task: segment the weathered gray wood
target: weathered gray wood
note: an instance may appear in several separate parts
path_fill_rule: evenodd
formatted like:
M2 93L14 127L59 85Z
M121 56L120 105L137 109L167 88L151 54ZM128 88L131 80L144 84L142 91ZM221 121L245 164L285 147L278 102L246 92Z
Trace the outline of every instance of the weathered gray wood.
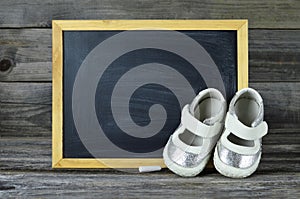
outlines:
M51 96L51 83L17 83L11 82L9 83L0 83L0 135L5 136L49 136L51 133L51 105L52 101ZM258 90L264 99L265 107L265 120L269 123L269 128L276 129L294 129L300 131L300 82L261 82L259 83L251 83L250 86Z
M0 81L51 81L52 64L51 61L52 54L51 31L50 29L0 29L0 61L4 59L8 59L14 61L14 66L9 73L5 71L0 71Z
M38 137L27 137L19 138L13 137L11 138L1 138L0 141L0 170L51 170L51 156L52 152L51 143L51 137L44 138Z
M298 82L285 83L281 82L270 82L262 83L250 83L250 87L257 89L261 94L264 101L265 115L265 120L268 122L269 128L285 128L298 129L299 133L300 125L300 83Z
M249 30L249 79L251 82L264 81L300 81L300 32L297 30L281 31L283 30Z
M47 137L2 137L0 140L0 170L46 170L51 170L51 136ZM294 131L279 132L275 130L270 130L268 135L263 140L263 155L261 163L257 172L266 173L277 171L278 172L300 172L300 156L299 133L300 132Z
M15 136L19 137L34 136L51 136L51 105L24 104L4 103L0 103L0 136Z
M243 1L235 0L219 1L215 0L206 2L191 0L183 0L152 1L150 0L142 1L122 0L124 1L114 0L100 0L88 2L75 2L71 0L55 0L47 0L37 3L34 1L10 0L10 1L0 1L0 27L51 27L51 19L249 19L250 28L300 28L299 15L300 4L298 0L282 1L267 1L251 0Z
M299 81L300 67L300 30L249 30L249 65L250 80L251 82L262 81ZM0 71L0 81L51 81L52 73L52 68L51 59L52 55L51 33L51 29L1 29L0 34L0 61L6 58L13 60L15 66L9 74Z
M113 173L93 172L66 172L62 173L58 172L1 172L0 175L1 182L0 187L3 191L0 192L2 198L14 197L31 198L54 198L61 197L84 198L180 198L237 198L258 198L287 198L285 197L299 198L299 194L300 178L299 173L293 173L267 174L255 175L246 179L232 179L226 178L218 174L208 174L193 178L181 178L164 171L150 174Z
M52 104L52 84L50 83L33 83L29 82L23 83L12 83L0 82L0 103L23 103L28 104L26 103L33 104Z

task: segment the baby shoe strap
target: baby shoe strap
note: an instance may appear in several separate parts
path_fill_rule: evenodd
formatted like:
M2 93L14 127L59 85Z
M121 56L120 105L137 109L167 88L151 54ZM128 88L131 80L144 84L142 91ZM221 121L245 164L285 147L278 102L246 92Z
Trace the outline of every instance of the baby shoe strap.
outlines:
M261 138L268 133L268 126L266 122L263 122L258 125L259 126L253 127L249 127L240 122L240 121L231 114L229 113L228 112L226 117L225 124L225 128L236 136L246 140L256 140Z
M211 126L207 125L203 123L197 119L192 115L191 114L189 110L189 105L185 105L182 111L181 122L184 127L191 132L196 135L201 137L208 138L214 137L215 135L219 134L222 127L222 124L218 122L215 122L215 124Z

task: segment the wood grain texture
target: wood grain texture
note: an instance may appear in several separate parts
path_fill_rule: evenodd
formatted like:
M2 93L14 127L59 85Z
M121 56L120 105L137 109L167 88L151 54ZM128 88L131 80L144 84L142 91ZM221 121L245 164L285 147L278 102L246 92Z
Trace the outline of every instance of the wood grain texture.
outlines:
M299 75L300 71L300 30L249 30L249 66L250 82L265 81L300 81ZM35 81L39 82L52 80L52 73L51 52L52 48L51 39L51 29L1 29L0 34L0 59L9 58L15 62L15 66L10 73L0 73L0 81Z
M63 53L63 38L62 29L58 25L53 22L52 43L53 48L52 49L52 85L53 89L52 102L53 106L52 107L52 166L55 167L63 157L63 152L62 154L63 146L63 101Z
M249 35L249 68L250 82L266 81L270 82L275 81L300 81L300 32L297 30L254 30L250 30Z
M21 138L9 137L2 137L0 140L0 170L17 170L40 171L47 171L51 170L51 137L25 137ZM263 139L263 155L261 163L257 172L263 173L286 172L300 172L300 149L298 136L298 132L293 130L281 132L276 130L270 130L269 134Z
M52 84L50 83L44 83L28 82L24 83L14 82L15 83L7 82L0 82L0 103L8 103L39 104L48 105L52 104L52 99L51 101L52 93Z
M300 2L296 0L284 1L277 0L275 1L260 1L256 0L250 1L240 1L236 0L222 1L215 0L211 1L182 0L168 0L163 2L147 0L142 1L138 0L126 0L122 1L116 0L104 0L77 2L70 0L65 1L59 0L54 1L50 0L46 0L38 3L34 1L10 0L12 1L1 1L0 6L0 27L51 27L51 20L60 19L249 19L250 28L300 28L299 17Z
M7 136L25 137L30 136L42 136L51 137L51 105L24 104L6 103L0 103L0 137Z
M13 137L9 138L0 138L0 152L1 156L0 161L0 170L51 170L51 136L45 138L37 137L29 137L17 138Z
M51 83L22 83L9 82L5 83L0 83L0 122L1 126L0 131L0 136L47 136L51 136ZM257 89L261 94L264 100L265 108L265 119L271 129L298 129L300 132L300 82L259 82L255 83L250 83L250 87Z
M300 130L300 100L298 99L300 96L300 83L281 83L251 83L250 86L258 90L262 96L264 103L265 119L268 123L269 128L289 128L296 129Z
M148 29L156 29L179 30L239 30L247 24L247 20L242 19L226 20L225 19L219 20L188 20L180 19L164 20L159 19L147 20L126 20L122 20L52 20L52 28L56 26L60 28L65 31L82 30L80 31L100 30L104 31L109 30L125 30Z
M237 40L237 55L238 59L237 61L238 69L237 67L238 75L238 87L237 91L238 90L249 87L249 69L248 62L249 64L248 51L248 21L247 21L238 29L237 34L238 39Z
M0 70L0 81L50 81L51 79L52 66L51 55L52 46L51 41L51 30L45 29L1 29L0 34L0 60L5 59L9 59L13 61L15 65L9 73L1 72Z
M299 197L299 191L300 181L299 174L281 173L277 175L265 174L255 175L246 179L229 179L224 177L219 174L208 174L193 178L182 178L165 171L149 174L122 173L84 172L66 172L62 173L54 172L1 172L0 175L1 182L0 187L3 191L0 192L2 198L12 197L33 198L55 198L59 197L86 198L179 198L212 198L216 197L229 198L244 198L245 196L251 198L274 198Z

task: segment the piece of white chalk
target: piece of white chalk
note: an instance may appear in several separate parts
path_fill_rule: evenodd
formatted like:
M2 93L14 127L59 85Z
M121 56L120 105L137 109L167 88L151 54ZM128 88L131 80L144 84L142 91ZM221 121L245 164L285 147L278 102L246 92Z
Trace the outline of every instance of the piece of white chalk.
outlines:
M140 173L149 172L160 171L161 169L161 167L159 166L141 166L140 165L139 170Z

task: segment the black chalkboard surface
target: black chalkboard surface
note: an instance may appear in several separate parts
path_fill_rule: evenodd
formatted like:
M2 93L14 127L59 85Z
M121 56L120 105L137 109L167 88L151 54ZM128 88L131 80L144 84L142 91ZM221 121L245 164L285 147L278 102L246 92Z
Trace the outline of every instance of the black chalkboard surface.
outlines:
M62 159L72 160L79 159L83 161L93 159L140 159L158 159L162 158L162 150L169 137L179 125L182 107L187 104L202 90L208 87L217 87L229 101L238 89L238 30L181 30L117 30L113 30L65 30L61 32L62 42L62 135ZM68 166L61 165L56 167L72 167L69 163Z

